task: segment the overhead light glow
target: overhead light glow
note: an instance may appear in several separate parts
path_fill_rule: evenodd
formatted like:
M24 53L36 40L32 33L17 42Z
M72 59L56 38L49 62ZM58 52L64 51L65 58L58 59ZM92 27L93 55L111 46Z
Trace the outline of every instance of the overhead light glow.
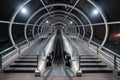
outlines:
M27 14L27 9L26 8L22 8L21 11L23 14Z
M48 19L46 22L47 23L49 23Z
M98 15L99 11L98 13L98 10L94 9L93 12L94 15Z
M70 20L70 24L73 24L72 20L71 22Z
M116 34L115 33L114 37L119 38L120 38L120 33Z

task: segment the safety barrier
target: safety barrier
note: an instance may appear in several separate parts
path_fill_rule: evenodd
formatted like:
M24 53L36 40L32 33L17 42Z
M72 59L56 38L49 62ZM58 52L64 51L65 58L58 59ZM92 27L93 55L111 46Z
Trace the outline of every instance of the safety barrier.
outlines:
M10 61L9 59L15 56L20 54L21 53L21 49L22 50L29 47L30 45L31 44L27 44L26 41L26 40L23 41L15 45L19 46L18 47L18 49L15 49L14 46L12 46L0 52L0 68L5 68L3 67L7 64L6 63ZM37 39L38 38L32 39L34 38L29 38L30 43L33 43L31 42Z
M101 45L93 41L92 40L90 44L86 43L88 42L83 41L85 44L91 48L96 51L97 54L102 56L105 60L109 62L114 69L118 72L120 71L120 55L116 53L113 51L112 51L109 49L103 46L100 48L99 49L100 46ZM87 38L86 37L86 39L87 39Z

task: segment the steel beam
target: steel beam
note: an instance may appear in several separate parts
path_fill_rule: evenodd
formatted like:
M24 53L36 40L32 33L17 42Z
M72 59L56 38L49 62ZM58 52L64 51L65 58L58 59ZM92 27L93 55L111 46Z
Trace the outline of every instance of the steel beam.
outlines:
M29 43L27 36L27 33L26 32L28 23L30 22L33 17L41 11L45 9L46 8L41 8L39 9L32 14L32 15L28 20L25 27L24 32L26 41ZM91 30L91 34L90 38L88 42L90 43L92 39L93 35L93 28L91 24L91 22L87 16L86 17L85 13L82 12L82 11L75 7L74 9L85 17L90 25ZM67 6L71 8L72 8L72 6L67 4L59 3L54 3L56 4L52 4L45 6L48 7L61 6Z
M11 20L11 22L9 26L9 33L10 39L13 45L16 49L18 49L17 44L16 46L15 42L13 38L12 31L12 26L15 19L20 10L32 0L28 0L24 2L17 10L14 14Z
M107 40L109 32L108 25L107 24L107 20L104 14L103 13L95 3L96 2L94 2L90 0L87 1L92 4L98 11L102 17L104 21L105 25L105 30L106 28L104 40L103 41L99 48L100 50L102 48Z
M67 16L63 19L65 20L70 14L77 4L78 4L79 0L77 0L71 9L67 14Z

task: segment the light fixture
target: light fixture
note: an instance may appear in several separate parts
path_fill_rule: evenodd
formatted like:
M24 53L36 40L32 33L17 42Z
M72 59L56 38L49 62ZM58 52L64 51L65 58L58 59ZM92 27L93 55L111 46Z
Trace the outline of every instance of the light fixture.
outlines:
M26 8L22 8L21 11L23 14L27 14L27 9Z
M48 24L49 22L47 19L46 23Z
M98 15L98 13L99 13L97 9L94 9L93 12L94 15Z
M73 24L72 20L71 22L70 20L70 24Z

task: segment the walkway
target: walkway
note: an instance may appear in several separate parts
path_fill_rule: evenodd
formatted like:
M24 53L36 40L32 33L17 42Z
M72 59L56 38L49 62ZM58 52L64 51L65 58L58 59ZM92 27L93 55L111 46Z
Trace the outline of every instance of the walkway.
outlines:
M60 74L64 76L58 76L58 74L50 74L51 77L36 77L35 78L34 73L1 73L0 76L0 80L120 80L120 78L113 73L83 73L82 77L69 76L65 77L64 75L66 74ZM78 45L76 45L77 50L78 48L79 53L85 53L89 54L90 53L92 54L90 50L90 49L87 48L81 43L76 39L70 39L70 40L74 46L77 41ZM25 53L29 53L34 52L39 49L43 47L41 45L46 42L46 40L42 40L42 41L35 42L37 43L35 44L27 51L25 51ZM57 65L53 65L54 67L52 68L56 68L56 70L54 73L61 73L65 72L65 70L66 68L63 69L63 65L62 68L61 66L57 67ZM57 72L58 68L60 68L61 72L58 72L58 70ZM79 44L79 48L78 46Z

